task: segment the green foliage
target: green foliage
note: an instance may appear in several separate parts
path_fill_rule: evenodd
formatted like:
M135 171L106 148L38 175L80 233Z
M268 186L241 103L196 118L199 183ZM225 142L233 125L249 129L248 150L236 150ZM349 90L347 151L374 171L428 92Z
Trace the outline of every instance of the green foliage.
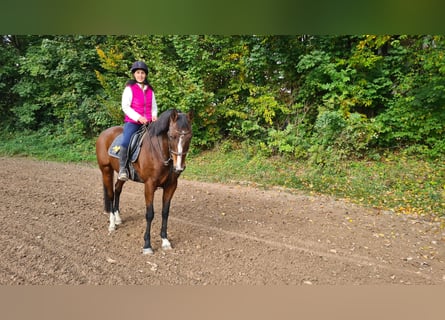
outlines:
M442 36L432 37L425 36L417 39L413 39L410 48L415 48L412 54L403 61L410 67L404 77L400 78L395 91L395 98L388 106L387 111L376 118L381 124L381 135L380 144L386 146L395 145L401 148L408 148L411 152L427 154L432 157L444 154L445 114L445 61L444 52L445 40Z
M68 133L75 132L86 137L97 134L96 126L101 125L95 122L100 118L92 115L99 105L95 99L99 88L94 71L98 61L94 48L94 44L100 41L100 37L65 36L57 36L53 37L40 37L35 40L34 45L28 47L23 56L18 57L18 70L20 75L11 91L20 97L18 104L10 109L16 117L17 125L33 129L43 128L56 123L61 123Z
M284 130L279 130L273 129L268 132L268 145L273 153L273 154L277 154L288 155L295 158L299 158L306 159L308 156L310 145L309 140L307 136L307 132L303 125L297 126L293 124L288 124Z
M444 37L425 35L278 36L156 35L110 36L57 35L53 36L3 36L0 48L0 106L3 127L58 130L69 137L93 138L106 127L122 123L121 96L125 84L130 77L129 67L136 60L146 60L150 70L148 78L154 88L160 111L172 108L194 111L193 146L196 150L206 150L228 139L243 144L251 154L256 152L266 155L283 155L324 165L347 158L378 158L384 149L393 148L406 152L436 158L444 154L445 80Z
M199 152L215 147L221 154L214 169L233 173L228 180L247 173L275 184L366 199L373 205L410 208L434 211L430 199L443 204L443 166L439 164L445 153L445 37L433 35L264 36L250 35L227 36L209 35L183 35L83 36L79 35L27 36L8 35L0 39L0 90L1 134L7 138L1 145L4 154L27 154L44 158L83 160L94 158L93 140L104 128L122 123L121 96L125 83L132 77L128 69L135 60L146 60L150 70L148 78L154 88L160 112L173 108L194 112L192 153L196 156ZM382 202L383 197L375 198L379 193L393 199L391 204ZM395 153L402 158L389 161L386 155ZM200 161L206 162L206 151ZM416 162L411 156L421 159Z
M15 66L18 54L18 49L11 45L15 38L8 36L3 36L0 42L0 98L0 112L2 116L1 124L4 126L10 126L13 122L13 114L11 111L11 106L15 105L17 99L16 95L12 94L10 89L14 84L18 76L18 72Z
M86 162L91 163L95 162L94 144L94 140L87 140L81 137L74 135L68 135L63 131L56 128L50 128L46 127L36 131L26 129L18 133L3 131L0 130L0 155L7 156L22 156L31 157L44 160L48 160L68 162Z

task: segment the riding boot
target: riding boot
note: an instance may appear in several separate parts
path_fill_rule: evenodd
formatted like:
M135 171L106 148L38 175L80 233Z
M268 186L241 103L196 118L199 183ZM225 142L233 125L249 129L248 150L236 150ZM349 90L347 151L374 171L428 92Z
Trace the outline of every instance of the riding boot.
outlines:
M128 172L126 167L127 163L128 154L127 153L127 148L121 146L119 154L119 163L120 167L118 177L119 180L126 181L128 180Z

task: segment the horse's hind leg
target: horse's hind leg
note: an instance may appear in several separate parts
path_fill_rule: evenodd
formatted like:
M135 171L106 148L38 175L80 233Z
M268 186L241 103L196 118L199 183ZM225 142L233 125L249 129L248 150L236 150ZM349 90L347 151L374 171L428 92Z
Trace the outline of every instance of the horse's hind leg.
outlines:
M108 214L113 211L112 210L113 204L112 195L110 196L109 192L104 182L103 186L103 190L104 196L103 195L104 203L104 214Z
M114 187L113 189L113 174L114 174L113 170L109 167L100 167L101 170L103 182L104 202L104 214L108 214L113 211Z
M114 210L115 198L115 194L113 181L114 177L114 170L110 167L103 167L101 168L103 180L104 202L104 206L105 214L109 215L109 225L108 229L110 232L115 230L119 220L121 222L119 214L118 215L119 219L117 220Z
M120 197L124 183L126 182L118 179L116 182L114 192L114 201L113 212L115 220L115 225L118 225L122 224L122 220L120 216L119 205L120 207Z

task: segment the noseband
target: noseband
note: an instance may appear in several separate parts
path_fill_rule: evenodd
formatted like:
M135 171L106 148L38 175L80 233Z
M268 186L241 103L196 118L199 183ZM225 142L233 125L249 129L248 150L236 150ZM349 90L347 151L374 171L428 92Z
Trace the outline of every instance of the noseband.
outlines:
M169 142L168 144L169 148L169 158L163 162L166 167L172 159L172 155L176 155L178 157L182 157L183 155L187 155L188 152L176 152L171 149L170 143L172 139L171 136L170 129L167 133L168 138ZM186 131L182 130L181 131L177 130L175 130L175 133L179 134L179 139L181 139L186 135L190 133L190 131Z

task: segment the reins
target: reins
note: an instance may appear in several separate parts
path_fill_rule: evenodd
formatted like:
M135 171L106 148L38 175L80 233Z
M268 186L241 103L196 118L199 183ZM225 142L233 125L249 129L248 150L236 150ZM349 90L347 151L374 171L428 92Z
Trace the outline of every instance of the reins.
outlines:
M153 136L149 134L148 136L149 138L150 144L154 147L155 147L151 138L156 138L161 159L163 159L164 158L162 153L163 149L160 142L159 136ZM169 152L170 157L166 160L162 160L164 166L168 166L170 162L172 159L171 155ZM150 130L148 130L152 122L151 122L147 125L145 125L147 133ZM170 147L169 148L170 150Z
M171 160L172 162L171 152L170 152L169 153L169 158L167 160L163 160L163 162L164 166L168 166L170 162ZM162 148L160 144L159 137L158 135L157 140L158 144L161 155L161 157L163 157L162 152ZM169 151L170 151L170 145L169 146Z

